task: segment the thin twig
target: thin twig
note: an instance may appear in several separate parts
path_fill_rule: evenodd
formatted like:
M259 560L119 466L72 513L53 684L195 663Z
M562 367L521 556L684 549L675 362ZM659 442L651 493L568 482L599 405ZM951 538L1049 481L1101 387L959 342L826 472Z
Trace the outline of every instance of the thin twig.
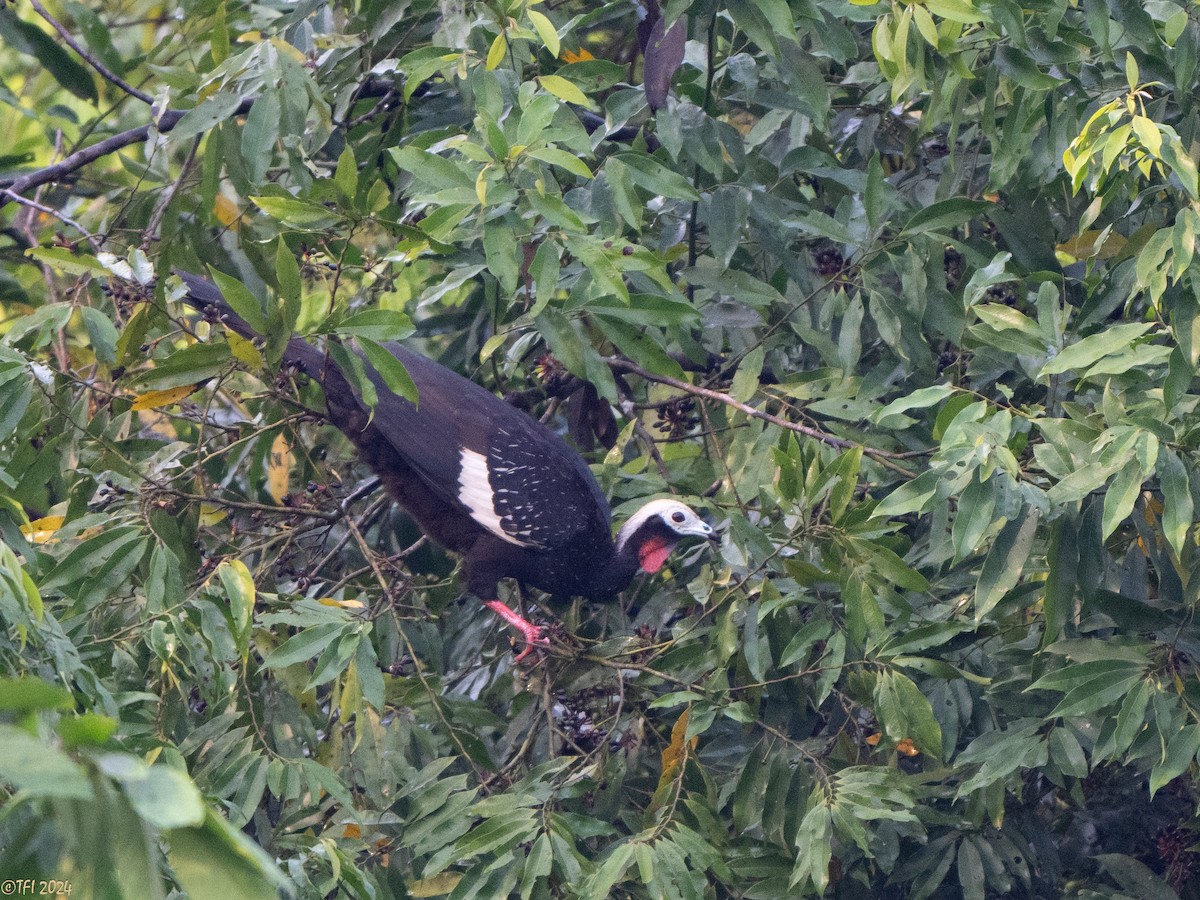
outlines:
M648 380L664 384L693 395L706 398L737 409L749 416L807 436L840 449L847 449L862 446L863 452L881 464L909 478L915 477L914 473L891 461L896 458L905 458L898 454L863 446L855 442L837 437L815 428L778 417L737 400L729 394L700 386L669 376L653 373L630 361L617 357L607 357L606 361L611 368L635 374Z
M196 135L188 155L184 161L179 175L159 200L149 222L146 227L140 247L143 251L153 242L159 239L159 228L167 208L177 192L195 159L201 140L201 135Z
M319 519L329 522L335 522L341 519L341 515L313 508L276 506L245 501L230 500L209 495L192 494L157 484L154 486L160 491L185 501L195 503L206 503L217 506L248 511L291 516L300 516Z
M51 16L39 0L30 0L32 8L55 29L66 44L72 49L104 78L128 94L140 100L148 105L152 105L154 98L130 84L109 69L100 61L79 44L65 27Z
M0 193L15 202L50 216L79 232L85 240L91 244L94 249L99 250L103 244L80 224L64 214L35 200L27 199L8 189L0 188Z

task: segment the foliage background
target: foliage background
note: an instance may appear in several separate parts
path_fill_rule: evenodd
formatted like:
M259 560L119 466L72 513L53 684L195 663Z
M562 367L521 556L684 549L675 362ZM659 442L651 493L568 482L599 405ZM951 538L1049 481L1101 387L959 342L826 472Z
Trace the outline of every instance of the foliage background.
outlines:
M1184 2L950 0L862 5L825 0L611 3L186 0L169 4L20 0L0 8L0 538L0 780L3 877L66 879L81 897L369 897L1196 896L1196 754L1200 748L1195 511L1200 285L1195 266L1198 21ZM620 518L642 498L671 491L706 510L724 533L719 551L685 551L610 607L558 607L565 630L542 663L513 672L507 634L456 586L455 566L380 497L340 436L314 418L320 391L277 370L283 338L292 330L373 341L397 336L557 424L587 453ZM253 345L186 313L169 272L209 268L267 340Z

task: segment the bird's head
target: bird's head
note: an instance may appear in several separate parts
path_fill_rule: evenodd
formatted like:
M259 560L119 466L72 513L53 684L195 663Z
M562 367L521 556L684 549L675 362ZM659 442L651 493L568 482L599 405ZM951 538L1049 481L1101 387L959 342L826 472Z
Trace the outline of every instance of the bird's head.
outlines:
M714 541L719 539L713 528L706 523L687 505L672 499L656 499L645 504L627 520L617 535L616 546L618 553L629 551L636 553L639 566L644 572L656 572L661 568L673 548L682 538L699 537Z

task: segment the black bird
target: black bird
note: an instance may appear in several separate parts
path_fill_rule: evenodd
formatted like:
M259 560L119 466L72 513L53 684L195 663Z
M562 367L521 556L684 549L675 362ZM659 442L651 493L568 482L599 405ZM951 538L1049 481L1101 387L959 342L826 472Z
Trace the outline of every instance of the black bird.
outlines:
M328 419L351 439L364 462L378 475L391 496L411 515L423 532L448 549L463 556L467 589L522 634L528 645L516 658L520 662L536 644L548 643L540 630L498 599L498 581L506 576L554 595L609 599L625 588L638 571L657 572L680 539L693 536L716 540L714 530L686 505L673 499L653 499L633 514L613 539L610 507L584 460L555 432L468 379L394 341L383 344L404 366L418 390L417 405L391 391L364 359L366 369L379 397L373 416L332 358L297 335L288 343L282 360L315 379L324 389ZM231 308L215 285L198 276L178 271L187 288L186 303L213 315L244 338L258 336Z

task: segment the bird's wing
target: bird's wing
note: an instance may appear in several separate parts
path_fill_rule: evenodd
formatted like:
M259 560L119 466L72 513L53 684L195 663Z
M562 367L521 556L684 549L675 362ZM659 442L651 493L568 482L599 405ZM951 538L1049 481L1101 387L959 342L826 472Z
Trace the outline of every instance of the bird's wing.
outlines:
M396 343L383 345L403 363L418 390L417 406L390 391L371 369L379 398L373 421L375 427L439 497L466 510L476 522L501 539L531 549L554 550L589 534L608 537L610 514L607 502L584 460L553 431L476 384L433 361Z

